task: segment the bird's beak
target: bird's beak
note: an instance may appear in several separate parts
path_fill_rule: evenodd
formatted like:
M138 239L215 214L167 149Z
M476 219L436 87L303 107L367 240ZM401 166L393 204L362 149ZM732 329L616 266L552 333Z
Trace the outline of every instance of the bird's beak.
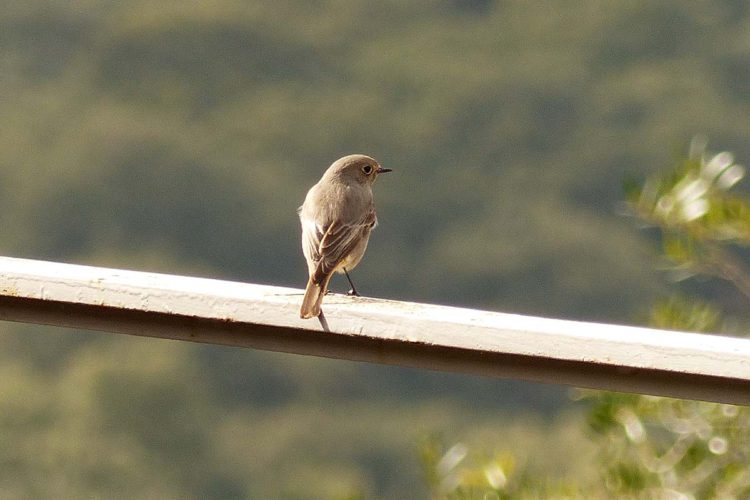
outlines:
M378 168L376 171L378 174L383 173L391 172L392 170L393 169L379 167Z

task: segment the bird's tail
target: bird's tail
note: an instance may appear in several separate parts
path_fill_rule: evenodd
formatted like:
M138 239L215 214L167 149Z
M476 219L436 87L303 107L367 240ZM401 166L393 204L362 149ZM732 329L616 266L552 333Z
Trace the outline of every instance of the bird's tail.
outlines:
M308 281L300 312L300 318L305 319L317 317L321 314L321 304L327 290L327 287L331 277L331 274L323 279L321 283L316 283L311 276Z

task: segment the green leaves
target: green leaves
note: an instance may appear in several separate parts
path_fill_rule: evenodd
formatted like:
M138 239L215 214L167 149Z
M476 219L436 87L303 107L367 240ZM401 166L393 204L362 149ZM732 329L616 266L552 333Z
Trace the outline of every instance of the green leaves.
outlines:
M750 490L750 468L746 465L750 446L750 411L743 407L646 396L623 396L591 391L584 397L593 403L589 416L589 423L599 444L599 455L604 486L609 497L631 494L660 498L673 492L685 498L743 498Z
M690 331L697 332L713 332L720 331L723 323L721 312L712 304L695 299L687 298L683 296L674 296L657 302L652 308L650 313L649 324L654 327L662 329Z
M592 403L588 415L588 424L599 444L603 481L609 496L631 495L661 498L667 496L683 498L741 498L750 494L750 468L747 463L750 446L750 408L637 395L622 395L583 391L583 397ZM735 249L750 244L750 202L729 192L744 176L745 170L734 162L733 154L725 152L713 155L706 154L704 140L694 139L688 157L671 171L648 179L644 182L628 181L625 186L625 198L636 216L660 230L662 255L677 277L684 278L696 275L721 277L727 280L750 300L750 280ZM706 332L719 332L723 324L722 314L714 305L696 298L679 295L656 302L652 308L649 323L658 328Z
M427 470L436 498L482 498L479 493L497 498L537 498L546 496L601 498L745 498L750 495L750 408L641 395L578 390L574 398L588 404L585 418L590 441L597 447L598 480L590 483L584 478L574 477L551 486L538 478L529 482L523 468L501 468L505 478L502 489L477 479L493 462L464 459L472 452L463 447L460 459L447 469L439 467L455 452L457 445L445 451L433 444ZM747 199L734 195L730 191L744 175L744 168L737 165L730 153L706 154L704 140L694 139L689 155L673 169L642 181L630 179L625 182L625 198L635 217L659 230L661 255L672 275L682 279L695 276L724 278L750 300L750 278L737 248L750 246L750 204ZM683 294L676 294L653 304L648 323L657 328L703 332L722 331L724 319L720 310L710 302Z
M735 163L733 155L727 152L710 155L705 151L705 144L694 138L689 155L671 171L649 178L641 185L630 179L625 185L625 198L636 216L666 232L677 232L700 241L730 241L745 245L750 244L750 205L747 200L729 195L729 191L745 176L745 168Z
M735 254L735 249L750 246L750 201L729 191L745 176L745 168L735 163L733 154L726 152L707 154L704 141L698 138L693 140L688 157L682 160L671 171L650 177L642 183L629 179L624 186L626 200L633 214L647 224L659 228L664 262L678 280L698 275L712 276L728 280L750 299L750 277Z

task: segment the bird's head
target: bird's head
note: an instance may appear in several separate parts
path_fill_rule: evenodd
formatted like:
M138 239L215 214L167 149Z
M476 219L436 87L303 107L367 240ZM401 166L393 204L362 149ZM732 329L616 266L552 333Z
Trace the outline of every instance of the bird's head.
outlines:
M329 173L333 176L349 182L357 182L363 184L373 184L379 174L384 173L391 172L391 169L381 167L376 160L368 156L360 154L353 154L341 158L332 164L329 168L327 174Z

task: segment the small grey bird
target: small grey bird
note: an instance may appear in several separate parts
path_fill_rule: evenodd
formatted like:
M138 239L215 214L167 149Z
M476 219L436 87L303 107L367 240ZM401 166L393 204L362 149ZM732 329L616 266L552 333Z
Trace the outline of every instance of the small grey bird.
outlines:
M373 201L372 186L379 174L392 171L382 167L373 158L359 154L354 154L339 159L328 168L319 182L308 191L304 203L298 210L302 228L302 248L308 267L309 277L299 316L304 319L320 316L321 304L331 278L334 272L344 273L352 287L349 295L358 295L348 274L360 261L365 251L371 230L378 224Z

